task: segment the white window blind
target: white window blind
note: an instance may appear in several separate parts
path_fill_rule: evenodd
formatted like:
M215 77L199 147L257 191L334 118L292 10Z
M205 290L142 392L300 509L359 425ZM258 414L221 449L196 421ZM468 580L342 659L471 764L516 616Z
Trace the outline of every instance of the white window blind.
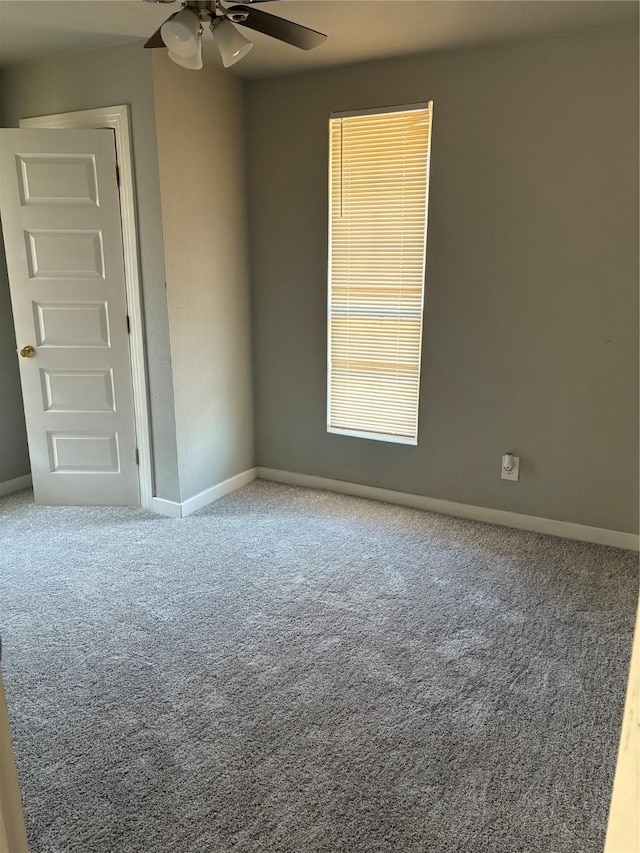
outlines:
M341 115L330 119L328 359L328 432L409 444L417 444L421 349L425 272L426 233L432 103L392 110Z

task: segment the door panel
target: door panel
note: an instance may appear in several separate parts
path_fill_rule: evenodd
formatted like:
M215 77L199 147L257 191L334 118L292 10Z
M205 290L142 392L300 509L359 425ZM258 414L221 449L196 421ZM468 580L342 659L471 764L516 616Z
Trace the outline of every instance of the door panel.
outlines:
M43 393L43 411L84 413L89 412L115 412L114 400L113 373L111 369L84 370L78 369L68 370L40 369L40 374Z
M36 504L139 505L139 489L135 450L135 432L122 242L113 132L106 130L19 130L0 130L0 174L2 182L0 202L18 350L32 346L19 361Z
M98 199L98 187L95 158L93 154L78 155L68 154L60 154L56 156L49 156L45 154L17 155L18 179L21 202L24 205L68 202L96 206Z
M51 229L46 231L25 231L28 271L29 279L64 279L75 278L104 280L105 276L102 237L101 231L76 231Z

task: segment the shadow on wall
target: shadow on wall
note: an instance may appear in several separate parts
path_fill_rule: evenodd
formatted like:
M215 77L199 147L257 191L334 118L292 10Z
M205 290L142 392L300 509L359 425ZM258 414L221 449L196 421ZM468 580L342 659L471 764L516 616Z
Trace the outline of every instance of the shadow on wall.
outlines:
M0 484L28 474L30 469L26 431L18 365L16 357L16 344L3 240L0 232Z

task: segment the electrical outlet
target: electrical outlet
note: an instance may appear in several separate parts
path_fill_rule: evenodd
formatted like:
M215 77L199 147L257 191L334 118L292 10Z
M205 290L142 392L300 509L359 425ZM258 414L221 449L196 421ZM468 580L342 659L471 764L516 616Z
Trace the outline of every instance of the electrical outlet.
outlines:
M520 458L510 453L502 455L501 479L513 481L518 481L519 477L519 468Z

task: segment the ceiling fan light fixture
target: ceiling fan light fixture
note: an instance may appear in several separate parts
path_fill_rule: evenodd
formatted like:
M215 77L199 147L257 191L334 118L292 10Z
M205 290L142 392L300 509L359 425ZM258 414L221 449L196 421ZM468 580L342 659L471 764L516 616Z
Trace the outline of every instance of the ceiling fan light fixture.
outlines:
M193 57L199 52L199 36L201 32L200 18L198 12L186 7L161 26L161 38L171 54L185 58Z
M182 67L192 70L199 70L203 68L202 49L202 35L200 32L197 37L197 48L195 53L190 56L182 56L171 51L168 52L168 56L173 62Z
M223 64L225 68L232 66L244 57L253 48L253 43L244 37L227 18L217 21L212 21L211 26L215 42L221 55Z

